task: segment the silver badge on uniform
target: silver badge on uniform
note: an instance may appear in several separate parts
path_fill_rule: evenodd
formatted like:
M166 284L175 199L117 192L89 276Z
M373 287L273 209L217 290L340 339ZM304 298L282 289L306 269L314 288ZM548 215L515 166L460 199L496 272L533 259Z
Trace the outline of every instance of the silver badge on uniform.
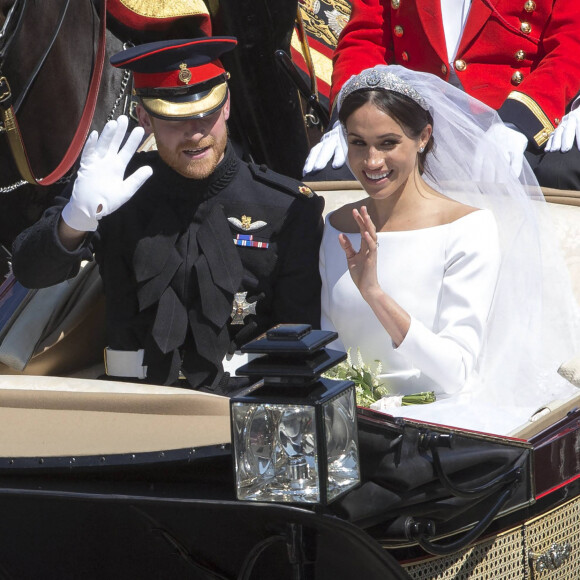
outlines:
M235 294L232 306L231 316L233 325L243 325L245 317L252 314L256 314L256 302L250 303L246 300L247 292L239 292Z
M240 219L233 217L229 217L227 218L230 223L237 228L243 231L255 231L262 228L268 224L264 221L260 220L253 222L251 216L242 215Z

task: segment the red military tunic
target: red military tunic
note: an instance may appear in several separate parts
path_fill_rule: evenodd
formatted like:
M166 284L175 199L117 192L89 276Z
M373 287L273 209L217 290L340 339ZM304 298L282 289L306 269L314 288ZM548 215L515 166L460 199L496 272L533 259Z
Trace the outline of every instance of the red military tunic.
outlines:
M540 148L564 115L566 106L580 90L580 10L574 0L473 0L454 62L455 71L465 91L498 111L504 121L513 123ZM430 72L448 81L450 75L440 0L353 0L351 18L341 35L335 52L331 96L332 103L344 83L354 74L377 64L399 64L414 70Z

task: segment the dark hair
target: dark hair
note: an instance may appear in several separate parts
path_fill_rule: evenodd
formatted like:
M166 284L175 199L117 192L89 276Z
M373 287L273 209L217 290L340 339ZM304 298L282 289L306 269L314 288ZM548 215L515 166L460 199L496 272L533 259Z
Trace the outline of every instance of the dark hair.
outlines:
M371 104L397 121L401 126L405 134L410 138L416 139L420 137L422 131L429 123L433 128L433 120L432 115L411 98L397 92L383 89L362 89L353 92L344 99L338 116L340 121L344 126L351 114L367 103ZM422 153L418 153L418 162L420 175L424 172L426 156L435 146L432 133Z

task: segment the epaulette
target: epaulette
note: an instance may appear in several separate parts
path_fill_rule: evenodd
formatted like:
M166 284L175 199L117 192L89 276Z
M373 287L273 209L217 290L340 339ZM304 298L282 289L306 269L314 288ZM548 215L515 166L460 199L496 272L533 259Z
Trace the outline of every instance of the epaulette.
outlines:
M249 164L250 171L255 179L261 182L299 197L303 197L310 198L314 196L312 189L299 181L290 177L282 175L271 170L265 165Z

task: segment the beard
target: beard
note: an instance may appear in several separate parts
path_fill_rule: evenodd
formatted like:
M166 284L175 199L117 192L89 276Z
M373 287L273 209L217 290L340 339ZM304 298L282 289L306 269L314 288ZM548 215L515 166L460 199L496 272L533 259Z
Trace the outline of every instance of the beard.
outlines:
M164 162L175 171L186 178L200 180L208 178L215 170L220 161L223 159L228 137L227 132L224 131L221 135L215 137L211 135L205 137L196 143L191 142L187 142L180 144L176 151L159 142L157 145L159 155ZM206 154L203 158L197 159L188 158L183 152L185 150L197 150L198 149L207 148Z

